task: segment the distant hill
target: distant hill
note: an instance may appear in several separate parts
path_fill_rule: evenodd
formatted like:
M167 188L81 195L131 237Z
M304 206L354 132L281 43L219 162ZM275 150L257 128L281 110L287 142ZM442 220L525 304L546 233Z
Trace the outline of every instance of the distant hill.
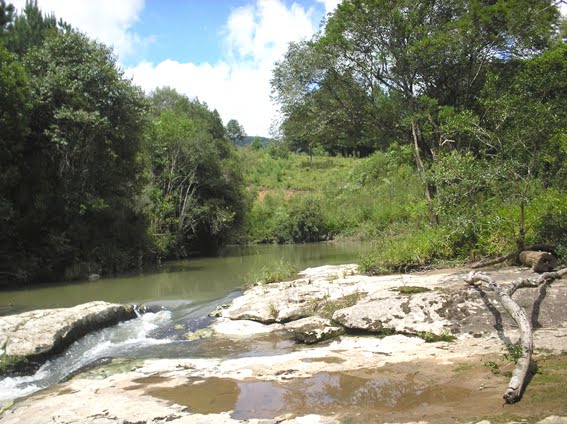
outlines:
M266 147L268 145L271 140L270 138L257 136L245 136L242 140L237 140L236 145L240 147L250 145L255 138L259 139L262 144L262 146Z

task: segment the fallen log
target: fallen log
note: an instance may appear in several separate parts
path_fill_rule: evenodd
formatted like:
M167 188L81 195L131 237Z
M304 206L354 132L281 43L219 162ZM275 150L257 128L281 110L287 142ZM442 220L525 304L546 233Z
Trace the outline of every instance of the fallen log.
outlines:
M523 352L517 362L507 389L503 397L507 403L514 403L520 400L531 360L533 349L533 332L530 321L528 320L524 310L511 298L517 289L525 287L537 287L545 283L549 284L567 274L567 267L556 272L547 272L540 275L536 278L529 278L519 279L507 286L503 286L497 283L494 278L484 273L475 271L471 271L465 279L465 282L471 285L475 285L479 281L487 284L487 288L493 290L498 297L502 305L515 321L520 330L520 345Z
M548 252L554 255L556 246L548 244L536 244L527 246L523 249L514 251L506 255L495 258L481 260L471 265L471 269L476 269L490 266L494 265L510 260L512 260L519 263L519 255L524 251L541 251Z
M522 265L531 267L533 271L538 273L549 272L553 270L557 264L557 260L554 255L548 252L542 251L524 250L519 255L519 259Z

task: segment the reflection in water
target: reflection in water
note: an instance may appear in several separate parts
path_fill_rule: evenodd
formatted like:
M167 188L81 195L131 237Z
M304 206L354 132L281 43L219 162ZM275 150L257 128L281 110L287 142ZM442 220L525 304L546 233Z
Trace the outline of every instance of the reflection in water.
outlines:
M148 381L140 381L138 388L145 388L147 394L178 404L187 406L191 412L202 414L227 412L232 411L231 417L238 420L271 418L287 413L292 413L296 415L313 414L325 415L338 412L363 410L381 414L391 414L397 412L408 412L425 405L455 401L467 395L467 391L461 387L445 386L426 386L415 381L412 374L404 374L364 377L338 372L336 373L318 373L310 378L283 382L259 381L242 381L225 378L189 378L187 383L174 387L155 387Z

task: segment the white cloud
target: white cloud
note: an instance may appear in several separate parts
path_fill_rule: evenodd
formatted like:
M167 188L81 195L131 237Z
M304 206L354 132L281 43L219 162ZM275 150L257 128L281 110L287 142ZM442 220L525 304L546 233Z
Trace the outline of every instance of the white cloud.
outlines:
M342 0L317 0L318 2L323 4L325 8L325 13L330 13L334 11L338 4L342 2Z
M270 81L274 63L283 57L289 42L310 37L318 28L320 15L315 8L316 2L323 3L327 12L336 5L338 0L313 0L313 7L306 7L296 3L289 4L289 0L250 0L250 4L234 9L231 13L221 34L224 48L223 57L217 61L206 63L182 63L169 59L157 64L146 62L125 69L126 74L147 92L162 86L169 86L192 98L196 97L208 103L209 107L217 109L225 122L233 118L239 121L250 135L268 135L270 125L278 109L270 100ZM144 0L38 0L39 7L46 13L54 12L57 18L61 18L90 36L114 48L120 63L130 62L142 56L143 46L152 41L151 38L143 38L132 30L144 7ZM11 0L20 11L25 6L25 0Z
M190 97L197 97L219 111L225 123L230 119L237 119L250 135L268 135L271 122L277 112L277 108L270 100L270 81L274 63L283 57L289 42L310 37L317 28L315 12L295 3L288 7L280 0L256 0L256 2L233 10L227 21L223 33L225 52L223 59L215 63L180 63L169 59L158 64L141 63L137 66L126 69L126 73L147 92L159 87L167 85Z
M142 38L131 30L144 7L144 0L38 0L38 6L45 13L54 13L57 19L61 18L91 37L113 47L118 56L123 60L138 52L147 43L152 41L148 38ZM25 0L13 0L12 3L21 11L25 5Z

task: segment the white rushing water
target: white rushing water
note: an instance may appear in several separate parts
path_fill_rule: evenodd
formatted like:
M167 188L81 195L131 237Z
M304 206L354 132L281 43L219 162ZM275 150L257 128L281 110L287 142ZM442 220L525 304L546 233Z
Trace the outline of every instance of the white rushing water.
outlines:
M148 313L137 318L87 335L74 343L61 355L42 365L34 375L18 377L7 377L0 380L0 406L12 400L26 396L57 383L67 376L101 358L114 357L130 357L132 349L142 349L152 345L157 345L170 343L169 339L158 339L149 337L150 332L155 329L171 322L171 311L161 311L156 313Z

